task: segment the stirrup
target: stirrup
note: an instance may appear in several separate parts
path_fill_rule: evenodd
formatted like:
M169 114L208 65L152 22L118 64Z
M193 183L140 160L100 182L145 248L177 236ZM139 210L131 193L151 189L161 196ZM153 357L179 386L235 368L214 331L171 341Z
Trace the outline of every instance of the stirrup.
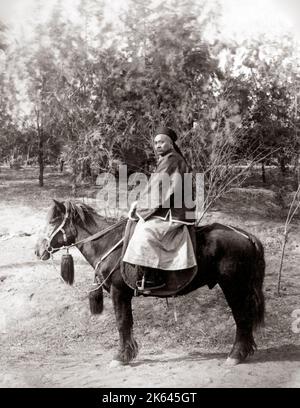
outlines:
M154 290L159 289L165 286L167 284L165 283L157 284L157 286L154 282L154 285L147 285L147 279L146 281L144 275L142 279L142 280L137 281L136 284L137 290L146 294L146 292L151 292L151 290Z

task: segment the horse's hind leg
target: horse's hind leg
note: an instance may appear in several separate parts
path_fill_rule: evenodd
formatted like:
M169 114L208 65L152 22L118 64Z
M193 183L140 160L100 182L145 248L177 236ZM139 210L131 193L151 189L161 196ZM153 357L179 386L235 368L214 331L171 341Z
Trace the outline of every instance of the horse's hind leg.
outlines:
M133 337L133 324L132 307L131 303L132 299L132 294L128 291L121 290L112 285L111 289L111 293L116 319L117 325L119 333L119 349L117 354L114 358L114 360L122 364L127 364L137 356L138 352L138 347L137 343Z
M226 299L232 311L236 326L236 332L234 344L227 360L227 364L234 365L242 362L246 359L248 355L252 355L256 347L256 346L253 336L253 330L257 319L255 305L253 301L253 290L250 284L250 278L247 277L247 273L244 273L243 279L239 279L234 273L235 277L223 276L219 283L224 293Z

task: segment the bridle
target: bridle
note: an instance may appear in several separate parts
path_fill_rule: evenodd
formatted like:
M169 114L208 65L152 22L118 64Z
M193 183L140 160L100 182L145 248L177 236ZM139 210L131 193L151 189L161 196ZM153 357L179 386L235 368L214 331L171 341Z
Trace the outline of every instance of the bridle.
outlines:
M110 231L115 228L127 222L127 218L123 219L101 231L86 238L68 245L67 241L68 241L66 232L64 227L69 217L69 213L66 207L66 211L63 220L59 226L55 228L53 232L46 237L47 242L47 246L46 250L49 254L52 260L54 269L56 270L53 259L53 251L59 251L65 249L68 251L71 247L77 246L78 244L90 242L99 238L105 235ZM100 265L103 260L107 257L117 248L123 243L125 237L122 237L117 243L104 254L96 264L94 268L96 271ZM96 288L89 291L89 293L99 289L116 270L123 256L121 256L115 265L106 278L103 278L101 283L97 282L92 285L98 286ZM60 231L63 236L64 243L65 244L58 248L51 247L51 243L53 239ZM56 217L52 222L53 222L60 217Z
M66 207L66 212L64 216L63 220L59 226L46 238L47 242L47 246L46 251L51 255L54 251L58 251L66 249L67 250L72 247L85 243L93 241L105 235L113 229L127 222L126 218L123 219L99 232L79 241L69 244L66 242L68 241L66 232L64 227L69 217L69 213ZM64 244L60 247L56 248L51 246L51 243L53 239L60 231L63 236ZM123 238L118 242L119 246L123 241ZM114 249L117 247L115 244ZM53 222L56 220L54 218Z
M63 249L67 249L76 244L72 244L68 245L67 242L67 237L66 232L64 228L69 215L68 211L66 211L62 223L51 233L49 237L46 237L47 241L47 249L46 247L47 252L51 254L55 251ZM64 245L62 247L56 248L52 247L51 244L51 243L53 239L59 232L62 232L63 236Z

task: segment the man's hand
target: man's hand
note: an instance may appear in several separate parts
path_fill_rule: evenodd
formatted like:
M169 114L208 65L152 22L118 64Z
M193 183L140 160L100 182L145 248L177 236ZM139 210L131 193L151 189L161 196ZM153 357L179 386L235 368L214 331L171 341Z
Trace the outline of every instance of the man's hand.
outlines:
M128 213L128 218L131 220L137 220L138 218L136 216L137 201L134 201L131 205L130 209Z

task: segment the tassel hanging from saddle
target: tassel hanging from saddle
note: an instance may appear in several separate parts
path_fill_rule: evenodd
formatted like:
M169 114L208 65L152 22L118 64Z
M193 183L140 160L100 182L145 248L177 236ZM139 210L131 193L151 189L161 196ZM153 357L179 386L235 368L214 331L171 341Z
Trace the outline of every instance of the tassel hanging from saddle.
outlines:
M71 254L67 253L67 254L62 255L61 262L61 275L64 281L70 285L72 285L74 281L74 263L73 258Z

